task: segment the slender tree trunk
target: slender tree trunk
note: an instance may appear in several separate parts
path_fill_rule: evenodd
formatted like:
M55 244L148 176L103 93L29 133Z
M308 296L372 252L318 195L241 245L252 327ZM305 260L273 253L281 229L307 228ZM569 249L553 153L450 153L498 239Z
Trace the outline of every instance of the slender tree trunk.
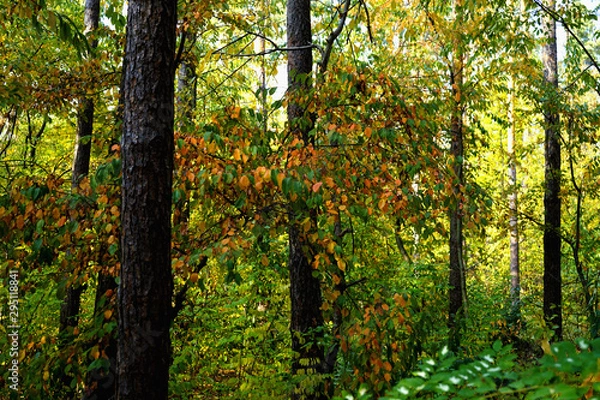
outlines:
M179 121L178 126L179 132L192 131L194 128L194 113L197 102L197 96L196 91L197 87L196 62L193 55L189 54L182 60L178 70L177 83L177 114Z
M90 166L91 144L91 138L93 133L94 103L91 98L84 97L80 99L77 123L77 134L72 169L71 188L76 192L82 178L88 175ZM61 309L60 318L60 332L65 332L68 327L75 327L78 323L78 317L80 306L80 298L85 286L74 283L67 288ZM86 36L98 29L99 20L100 0L86 0L84 14L84 23ZM97 42L92 40L89 45L93 48L97 47Z
M510 296L511 306L509 320L510 324L518 324L520 320L520 289L519 240L518 217L518 197L517 174L515 150L516 130L515 103L515 97L514 80L512 76L509 79L508 110L508 118L509 124L507 136L508 170L509 193L508 198L509 218L510 258L510 265L509 269L511 278L510 287Z
M449 268L449 318L448 323L450 330L450 338L449 342L451 350L457 350L460 345L461 328L464 323L464 319L466 315L466 285L463 255L463 230L462 189L464 185L463 160L464 156L463 129L463 102L462 98L463 74L463 63L461 50L456 49L455 54L455 59L451 68L451 80L454 105L450 128L451 138L451 147L450 151L453 167L454 178L453 187L453 197L450 212Z
M100 344L102 351L106 354L109 365L107 370L101 367L89 370L86 379L86 391L82 400L112 400L116 398L117 380L117 348L118 344L113 332L105 335L101 339ZM107 304L111 303L113 294L109 298L107 294L115 293L117 289L117 285L113 276L106 273L99 273L96 291L94 313L94 320L104 324L104 312L107 308Z
M548 326L554 331L554 340L562 340L562 297L561 264L561 239L560 235L561 223L561 201L560 197L561 175L561 153L560 144L559 117L557 109L558 67L557 58L556 23L551 17L546 17L545 26L547 42L544 46L542 55L546 88L546 98L544 106L545 134L545 176L544 215L545 219L543 244L544 250L544 286L543 307L544 317ZM555 1L551 0L546 5L553 12L555 8Z
M91 140L93 132L94 108L94 101L88 97L81 97L78 112L76 141L72 166L71 186L73 193L78 191L81 180L89 174L91 153ZM60 311L60 321L59 335L63 345L72 340L72 330L78 325L81 301L81 297L87 285L73 282L66 289L65 296ZM88 38L90 47L93 51L97 46L97 41L88 37L98 29L100 9L100 0L86 0L84 11L84 32ZM64 380L65 386L70 386L71 379L66 374ZM72 391L69 396L73 397Z
M175 54L175 32L177 17L177 0L131 0L128 4L128 13L123 91L124 111L122 147L122 200L121 279L119 291L118 400L167 399L171 350L169 331L172 311L173 281L171 270L171 200L172 196Z
M292 338L292 349L294 353L292 364L292 375L307 375L323 373L324 351L322 344L323 330L323 319L321 311L322 304L320 282L313 274L312 264L314 253L311 244L299 227L297 221L309 216L316 224L315 218L305 205L299 203L290 205L288 233L289 237L289 261L291 312L290 330ZM287 48L302 48L288 52L288 90L291 97L287 111L289 128L294 135L303 141L305 145L310 145L313 141L309 134L314 122L311 115L306 110L308 93L312 86L311 77L313 62L311 45L312 41L310 0L287 0ZM322 399L327 398L322 387L304 388L301 383L293 392L292 399Z

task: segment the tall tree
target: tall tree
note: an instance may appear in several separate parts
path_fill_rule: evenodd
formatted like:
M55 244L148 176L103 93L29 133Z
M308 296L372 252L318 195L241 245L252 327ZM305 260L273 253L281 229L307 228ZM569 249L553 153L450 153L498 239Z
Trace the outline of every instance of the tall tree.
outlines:
M312 264L314 252L308 239L297 222L307 217L314 220L316 216L311 214L301 199L294 204L290 204L288 233L289 239L289 257L288 264L290 280L291 315L290 327L294 356L292 364L292 374L309 373L321 373L324 356L324 350L321 341L322 337L323 317L321 311L322 302L320 282L313 274ZM310 146L314 139L309 135L314 123L313 116L307 111L308 95L312 85L311 77L313 64L312 47L311 14L310 0L288 0L287 5L288 88L291 98L287 110L289 128L293 135L303 142L305 146ZM299 387L293 391L292 399L318 399L325 398L324 392L316 390L308 394Z
M558 67L556 33L556 22L551 16L555 9L556 1L552 0L547 3L547 7L551 12L545 18L544 26L546 43L543 47L542 56L545 86L544 114L545 130L545 162L544 229L543 241L544 255L544 270L543 281L544 285L543 306L544 318L553 331L555 340L562 340L562 291L561 268L561 239L560 235L561 223L561 201L560 196L561 176L561 151L557 94L558 84Z
M449 267L449 318L448 323L450 330L450 346L454 351L459 347L460 337L460 329L466 314L466 284L463 254L463 199L464 175L463 166L464 152L463 129L464 103L463 95L464 73L464 55L457 37L453 46L453 51L450 63L450 82L452 90L453 105L450 123L450 130L451 140L450 151L453 173L453 199L450 209ZM455 9L456 26L461 28L462 13L461 6L456 2Z
M508 109L508 123L507 142L508 164L508 176L509 192L508 196L509 218L509 238L510 244L509 251L510 255L509 268L511 278L510 289L510 299L511 303L510 316L510 321L514 323L518 322L520 313L520 275L519 252L518 204L517 171L515 150L516 132L515 109L515 96L514 79L511 75L509 78Z
M514 74L511 71L508 78L508 114L507 145L508 167L508 183L509 187L508 197L509 219L509 271L511 279L510 284L510 302L509 323L516 324L520 323L521 305L520 291L521 293L520 274L519 235L518 204L517 167L517 159L515 151L516 141L516 117L515 113L516 93L516 86ZM517 33L519 28L518 22L523 12L524 6L523 2L519 0L520 6L514 13L519 13L513 17L512 27ZM512 64L515 60L511 55L509 62Z
M71 186L73 191L77 191L80 181L89 173L91 150L91 138L93 131L94 107L94 102L92 98L84 96L80 99L80 103L78 111L76 143L72 165L72 171ZM64 332L69 326L73 327L77 325L80 305L80 298L83 290L83 286L75 283L67 288L64 300L61 308L60 319L61 332ZM100 0L86 0L85 4L84 17L85 34L88 36L98 29L100 9ZM97 47L97 40L92 39L89 46L93 49Z
M118 399L166 399L168 395L169 366L171 361L170 327L173 280L171 269L171 209L173 164L175 49L177 0L133 0L128 3L126 46L122 95L124 103L122 150L122 236L121 279L119 292L118 395Z
M73 192L77 192L82 179L88 175L90 167L91 147L93 130L94 110L94 100L88 96L82 96L80 100L77 119L77 128L76 141L72 166L71 188ZM85 285L74 280L66 289L64 298L61 306L59 319L60 325L60 336L65 344L71 337L69 330L77 326L82 294L85 289ZM88 39L90 48L92 52L97 48L98 41L92 37L98 28L100 11L100 0L86 0L84 10L84 33ZM71 378L65 375L65 384L70 387Z

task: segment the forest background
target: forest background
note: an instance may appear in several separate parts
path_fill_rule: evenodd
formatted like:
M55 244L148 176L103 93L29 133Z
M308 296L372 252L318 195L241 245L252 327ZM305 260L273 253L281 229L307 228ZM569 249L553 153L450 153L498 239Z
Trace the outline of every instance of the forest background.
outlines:
M174 399L379 398L599 398L600 304L598 300L600 220L599 76L600 38L597 22L598 4L575 1L377 0L305 1L130 1L0 1L0 234L1 270L0 397L38 399L170 398ZM171 89L173 140L147 154L126 146L146 119L134 119L135 68L124 71L147 54L135 48L135 9L145 10L148 21L168 15L165 3L177 8L166 75L174 79L155 79ZM125 165L147 162L168 173L173 184L160 190L139 181L140 193L167 197L170 235L158 230L154 247L168 249L167 270L154 263L153 250L132 243L142 205L132 207ZM120 267L133 255L152 260L132 270L145 295L129 297L128 270ZM149 397L135 389L144 379L165 389ZM149 368L144 378L126 372L133 359ZM156 121L169 121L167 105L158 107ZM149 311L134 323L129 319L131 309ZM167 356L157 358L153 348L159 341ZM564 31L564 44L557 47L556 27ZM158 150L172 146L172 157Z

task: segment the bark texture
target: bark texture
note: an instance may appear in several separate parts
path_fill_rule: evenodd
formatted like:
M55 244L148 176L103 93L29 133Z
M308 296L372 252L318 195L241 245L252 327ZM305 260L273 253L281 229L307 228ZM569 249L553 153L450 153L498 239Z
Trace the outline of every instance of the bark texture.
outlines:
M556 33L556 23L551 17L546 17L545 27L546 31L546 43L543 48L542 57L546 87L546 98L544 106L545 134L545 182L544 209L545 225L543 242L544 252L544 275L543 280L544 286L543 307L544 317L548 326L554 331L554 340L562 340L562 291L561 268L561 239L560 235L561 223L561 201L560 197L561 175L561 152L559 122L557 107L558 71ZM555 1L551 0L547 6L552 12L555 8Z
M122 147L122 240L121 279L119 291L118 399L167 399L171 350L169 333L173 287L170 256L171 238L171 202L172 192L175 55L176 0L135 0L128 3L128 14L123 89L124 113Z
M320 343L323 336L323 319L321 311L322 299L319 279L313 276L312 262L314 253L309 242L301 232L296 221L309 215L315 223L317 218L311 214L304 203L290 204L288 233L289 237L289 257L288 264L290 280L291 315L290 327L294 357L292 364L292 375L323 373L324 349ZM310 145L313 140L310 135L314 122L312 116L306 112L311 84L311 74L313 65L310 0L287 0L287 45L290 50L288 54L288 91L291 98L287 110L288 122L291 133L303 141L305 145ZM301 383L293 392L292 399L326 399L323 387L304 388Z

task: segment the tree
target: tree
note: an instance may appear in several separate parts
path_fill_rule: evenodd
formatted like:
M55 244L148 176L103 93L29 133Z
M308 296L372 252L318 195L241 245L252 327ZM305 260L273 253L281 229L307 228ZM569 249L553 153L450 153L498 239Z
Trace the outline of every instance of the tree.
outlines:
M319 279L313 275L312 259L314 252L306 235L302 234L298 222L305 218L311 218L314 224L315 215L311 213L304 203L300 200L290 204L288 233L289 243L289 255L288 266L290 277L291 318L290 327L294 357L292 364L292 375L302 373L321 373L324 356L324 350L321 342L323 335L323 317L321 311L322 299ZM313 63L312 51L311 8L309 0L287 0L287 44L288 50L288 89L292 97L287 110L288 125L292 134L306 146L310 146L314 141L310 135L314 122L313 117L307 110L308 100L312 82L311 78ZM308 398L325 398L324 394L318 391L310 395L297 388L292 395L293 399Z
M544 250L544 268L543 281L544 285L543 306L544 317L548 325L553 331L555 340L562 340L562 290L561 267L561 200L560 196L561 178L561 151L558 106L558 64L555 20L550 15L545 17L545 45L543 46L542 57L544 72L544 88L545 100L543 100L545 132L545 174L543 246ZM554 12L556 1L552 0L547 5L548 9Z
M465 268L463 256L463 209L462 190L465 182L463 168L464 151L463 130L463 121L464 107L463 103L464 67L464 58L460 45L453 46L452 59L449 72L453 98L454 103L450 120L450 152L453 175L452 179L453 191L453 198L450 209L449 265L449 310L450 346L454 351L459 347L460 337L460 329L466 314L467 303L466 298L466 287ZM456 5L457 23L460 24L462 10Z
M122 237L121 280L119 290L118 399L166 399L168 395L169 366L171 362L170 328L173 281L171 270L171 200L173 164L174 80L175 31L177 18L177 2L173 0L154 0L150 1L131 1L128 5L126 51L124 63L123 94L124 109L122 147Z
M92 98L85 96L80 99L80 105L78 110L76 143L72 165L72 171L71 186L73 191L77 193L79 184L84 177L88 175L90 166L91 146L92 141L94 110L94 102ZM77 282L74 282L67 288L60 314L60 331L66 333L67 328L77 326L81 299L81 295L85 287ZM88 36L98 29L100 9L100 0L86 0L85 4L84 19L85 32ZM94 50L97 46L97 40L90 40L90 47Z
M508 78L508 108L507 146L508 168L508 183L509 187L508 198L509 220L509 271L511 279L510 284L510 303L509 322L515 324L520 323L521 305L521 298L520 293L521 289L520 276L519 243L518 192L517 169L516 142L516 134L517 126L515 105L517 96L515 86L516 86L514 73L511 72ZM521 1L520 11L513 24L515 30L519 29L518 22L524 6ZM511 55L510 62L514 62L514 58Z

